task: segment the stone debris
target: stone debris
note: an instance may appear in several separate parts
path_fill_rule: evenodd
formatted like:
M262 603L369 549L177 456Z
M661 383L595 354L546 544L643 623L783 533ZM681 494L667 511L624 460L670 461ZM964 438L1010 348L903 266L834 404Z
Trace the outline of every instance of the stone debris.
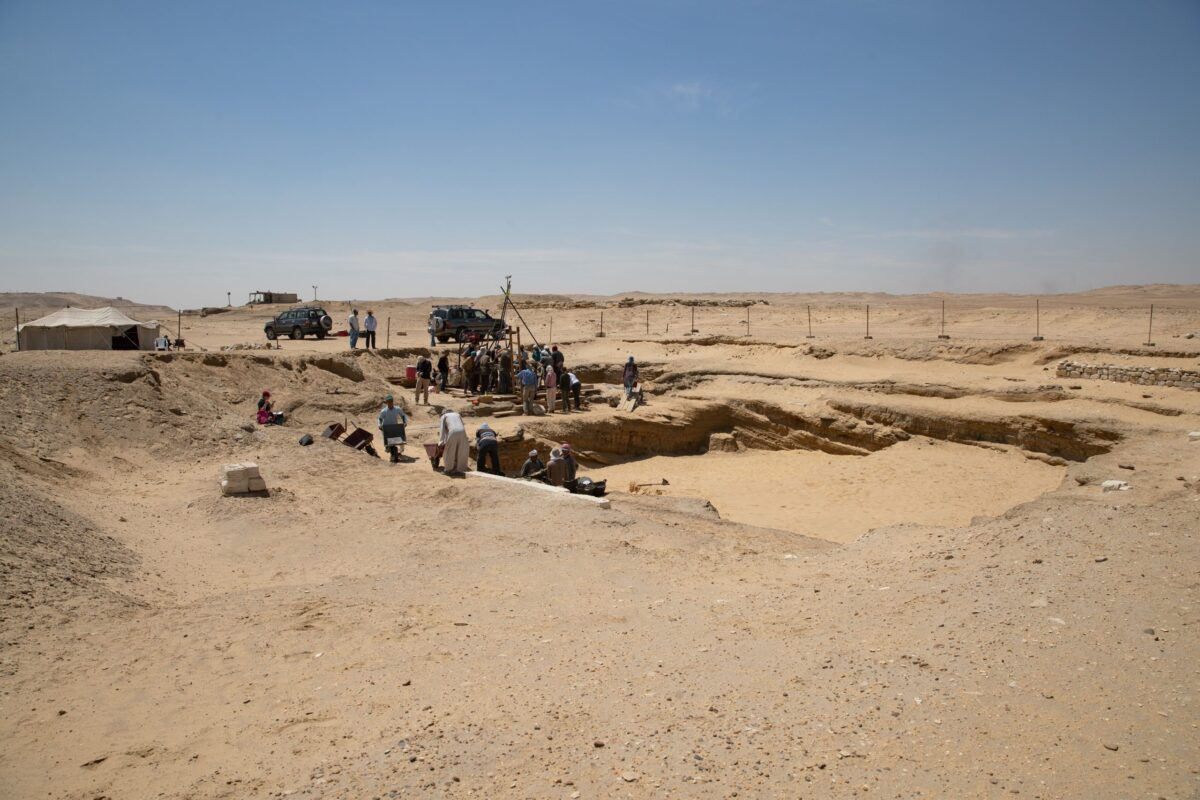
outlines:
M253 462L227 464L222 467L220 483L223 495L227 496L267 491L267 487L264 480L261 476L258 465Z
M1193 431L1188 434L1189 441L1195 442L1200 440L1200 431Z
M1101 486L1103 492L1118 491L1126 491L1131 488L1127 481L1111 479L1103 482Z

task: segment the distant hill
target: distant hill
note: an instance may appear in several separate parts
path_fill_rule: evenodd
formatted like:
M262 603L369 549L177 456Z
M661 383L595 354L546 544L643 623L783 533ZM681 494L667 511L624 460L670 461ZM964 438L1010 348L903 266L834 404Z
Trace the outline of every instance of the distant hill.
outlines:
M83 308L115 307L135 319L144 321L154 319L165 321L175 317L176 311L166 306L142 304L122 297L110 298L67 292L47 292L45 293L0 293L0 313L5 314L5 319L11 322L14 318L14 310L19 310L22 322L32 320L68 306Z

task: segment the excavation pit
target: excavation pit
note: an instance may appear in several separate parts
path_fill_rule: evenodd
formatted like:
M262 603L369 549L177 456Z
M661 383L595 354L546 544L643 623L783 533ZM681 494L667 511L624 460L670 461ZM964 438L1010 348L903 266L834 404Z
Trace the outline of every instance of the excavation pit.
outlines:
M725 519L846 543L875 528L902 523L964 527L977 517L995 516L1059 487L1070 463L1108 451L1119 437L1107 429L1035 415L962 415L947 401L887 405L840 397L790 408L757 401L723 403L675 401L661 412L650 408L601 420L549 422L534 434L548 441L568 440L582 453L586 474L607 481L610 492L693 497L709 501Z
M638 487L637 492L708 499L724 519L846 543L875 528L900 523L915 523L942 526L965 526L978 516L995 516L1058 487L1067 469L1030 458L1015 450L1002 451L929 439L913 439L864 456L839 456L812 450L717 452L687 456L654 456L587 471L595 479L606 479L611 492L629 492L632 486L666 480L668 485Z

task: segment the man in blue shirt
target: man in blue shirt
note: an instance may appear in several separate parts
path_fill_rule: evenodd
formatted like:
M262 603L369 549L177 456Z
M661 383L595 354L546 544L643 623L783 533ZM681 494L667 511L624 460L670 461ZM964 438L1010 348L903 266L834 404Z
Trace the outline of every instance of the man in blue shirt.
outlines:
M406 439L405 428L407 421L406 415L402 408L395 405L393 396L390 394L385 397L385 404L379 414L378 423L386 445L390 433L392 438ZM388 450L390 454L392 463L397 463L399 459L399 447L395 445L388 445Z
M525 416L533 416L533 408L538 382L538 376L528 365L516 375L522 391L522 397L524 412Z

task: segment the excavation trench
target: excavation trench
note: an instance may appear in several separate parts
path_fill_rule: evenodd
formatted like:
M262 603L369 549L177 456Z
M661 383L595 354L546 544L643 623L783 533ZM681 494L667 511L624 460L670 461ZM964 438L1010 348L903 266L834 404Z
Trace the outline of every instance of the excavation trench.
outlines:
M610 491L700 497L712 503L724 518L844 542L880 526L907 522L935 525L965 525L978 516L994 516L1059 486L1068 464L1111 450L1120 435L1106 428L1029 414L970 417L949 412L846 400L829 400L796 410L760 401L708 402L673 399L668 409L657 411L652 404L634 414L603 418L539 419L528 430L542 446L570 440L590 477L608 479Z

